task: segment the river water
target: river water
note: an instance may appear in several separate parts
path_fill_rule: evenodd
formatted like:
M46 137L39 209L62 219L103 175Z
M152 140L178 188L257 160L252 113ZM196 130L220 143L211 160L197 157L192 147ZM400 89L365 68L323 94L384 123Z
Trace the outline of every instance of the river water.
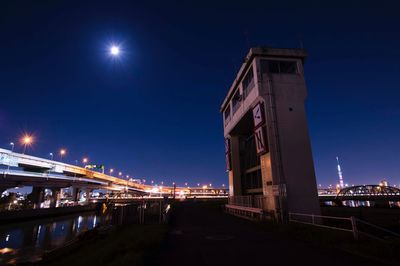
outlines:
M50 250L62 246L67 242L73 239L79 234L83 232L105 223L110 219L109 216L104 216L91 212L85 212L72 215L45 219L26 222L14 223L0 226L0 265L11 264L28 261L34 261L39 259L45 250Z

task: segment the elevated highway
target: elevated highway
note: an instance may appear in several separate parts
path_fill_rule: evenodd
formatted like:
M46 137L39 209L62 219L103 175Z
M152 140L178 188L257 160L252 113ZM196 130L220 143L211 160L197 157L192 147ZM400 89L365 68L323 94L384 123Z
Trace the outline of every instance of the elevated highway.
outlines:
M58 197L61 188L72 187L74 191L73 197L77 202L77 195L82 191L89 192L96 189L102 189L116 193L125 193L143 196L173 196L177 195L183 197L187 196L207 197L215 195L218 196L227 196L227 189L223 188L198 187L194 188L170 186L157 186L141 184L133 181L125 180L106 174L88 169L79 166L19 153L4 149L0 149L0 193L9 188L28 186L32 186L35 201L39 202L43 201L44 189L53 189L55 197Z
M71 186L99 189L116 190L116 191L127 190L145 193L150 187L127 180L124 180L105 174L77 166L33 156L12 152L10 150L0 149L0 165L3 167L0 170L0 176L1 177L0 187L7 188L21 186L36 186L55 187L59 188Z

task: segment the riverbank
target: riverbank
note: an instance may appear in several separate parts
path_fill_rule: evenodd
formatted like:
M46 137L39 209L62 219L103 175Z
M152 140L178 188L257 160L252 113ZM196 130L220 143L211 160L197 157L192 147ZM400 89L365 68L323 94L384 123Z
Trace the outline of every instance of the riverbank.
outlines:
M90 239L85 239L79 240L79 243L74 244L69 247L64 248L57 252L56 256L46 256L41 264L51 266L67 266L72 265L76 266L99 265L144 265L152 260L153 255L159 253L159 248L161 247L161 243L165 237L167 232L167 225L158 224L154 225L140 225L134 224L115 228L104 234L99 234L93 237L87 237Z
M361 238L355 242L351 233L297 224L278 225L267 222L253 222L223 213L223 201L182 201L172 203L171 207L169 224L158 224L159 219L146 218L146 222L154 222L149 225L127 223L117 226L104 226L97 227L93 230L84 231L64 247L55 249L51 252L45 252L43 265L72 265L76 266L87 265L193 265L209 266L214 265L263 265L267 262L272 265L396 265L400 259L400 243L396 239L381 241ZM69 228L79 228L79 223L69 223Z

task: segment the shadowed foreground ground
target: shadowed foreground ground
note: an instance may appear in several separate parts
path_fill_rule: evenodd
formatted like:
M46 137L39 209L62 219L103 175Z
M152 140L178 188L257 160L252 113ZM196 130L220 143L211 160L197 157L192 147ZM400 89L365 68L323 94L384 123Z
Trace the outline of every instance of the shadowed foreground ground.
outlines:
M227 265L364 265L382 265L382 263L366 257L356 255L334 248L334 243L329 243L330 233L334 239L338 233L329 231L324 244L319 246L318 241L308 241L301 235L302 240L295 240L297 235L302 233L297 229L280 231L275 228L265 228L269 225L256 223L228 215L222 212L220 204L182 202L175 205L173 215L171 219L171 228L159 254L150 261L148 261L148 265L163 265L167 266L192 265L196 266ZM352 245L359 245L351 240L351 236L346 233L342 237ZM310 235L309 227L303 231ZM311 234L317 232L311 229Z

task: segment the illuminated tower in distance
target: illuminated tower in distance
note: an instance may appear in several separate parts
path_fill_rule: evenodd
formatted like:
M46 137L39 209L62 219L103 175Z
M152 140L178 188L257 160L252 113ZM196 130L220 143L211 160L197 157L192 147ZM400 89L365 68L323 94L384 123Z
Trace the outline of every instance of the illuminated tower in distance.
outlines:
M339 184L340 188L344 188L344 184L343 177L341 169L339 162L339 160L337 156L336 158L337 162L337 166L339 179Z

